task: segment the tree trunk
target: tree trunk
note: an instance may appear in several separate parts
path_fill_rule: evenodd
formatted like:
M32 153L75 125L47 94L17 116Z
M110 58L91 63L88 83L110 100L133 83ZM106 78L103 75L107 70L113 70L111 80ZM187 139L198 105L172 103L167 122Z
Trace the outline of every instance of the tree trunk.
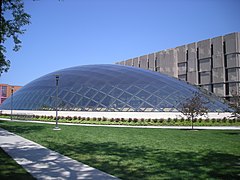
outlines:
M193 119L194 117L192 115L191 121L192 131L193 129Z

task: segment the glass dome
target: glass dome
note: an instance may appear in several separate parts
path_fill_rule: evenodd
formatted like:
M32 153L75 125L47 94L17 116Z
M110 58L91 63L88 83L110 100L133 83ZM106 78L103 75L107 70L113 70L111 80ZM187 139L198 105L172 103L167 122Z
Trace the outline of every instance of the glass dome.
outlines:
M59 110L76 111L112 111L127 112L131 111L140 112L168 112L177 111L178 107L182 103L188 98L192 96L196 93L201 93L208 101L207 105L210 111L224 111L229 110L228 105L212 94L202 92L202 90L181 80L159 73L138 68L119 65L85 65L65 69L54 72L41 77L31 82L13 94L13 109L20 110L54 110L57 106ZM11 109L11 100L9 97L0 107L2 109ZM57 92L56 83L56 75L59 75L58 93ZM59 94L57 99L55 95Z

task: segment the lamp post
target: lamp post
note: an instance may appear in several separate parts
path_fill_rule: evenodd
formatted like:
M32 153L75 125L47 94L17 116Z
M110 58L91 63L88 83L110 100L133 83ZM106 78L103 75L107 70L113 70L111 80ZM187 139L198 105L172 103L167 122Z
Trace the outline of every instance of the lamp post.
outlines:
M56 98L55 103L56 117L56 126L52 129L55 130L61 130L58 126L58 89L59 75L57 74L55 75L56 83Z
M13 93L14 87L12 85L11 90L11 119L12 121L13 109Z

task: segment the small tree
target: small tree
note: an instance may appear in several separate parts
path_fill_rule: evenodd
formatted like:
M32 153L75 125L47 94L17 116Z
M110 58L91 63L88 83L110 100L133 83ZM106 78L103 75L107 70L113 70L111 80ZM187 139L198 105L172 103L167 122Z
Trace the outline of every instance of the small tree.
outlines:
M189 119L191 119L191 124L193 130L193 121L196 117L201 116L207 114L208 110L209 109L205 106L207 102L203 100L203 99L199 93L195 93L193 97L189 98L183 103L181 103L179 107L179 111Z
M239 118L240 116L240 97L238 93L236 93L238 92L234 90L231 92L232 96L232 102L231 100L230 104L233 109L232 115L236 118Z

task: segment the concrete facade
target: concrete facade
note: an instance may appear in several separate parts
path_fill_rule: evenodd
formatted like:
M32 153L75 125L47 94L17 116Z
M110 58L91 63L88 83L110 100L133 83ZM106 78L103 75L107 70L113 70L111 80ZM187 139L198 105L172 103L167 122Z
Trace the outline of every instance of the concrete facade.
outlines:
M185 45L179 46L175 48L164 50L157 52L126 60L117 62L118 64L137 67L163 73L180 79L188 82L192 84L200 86L209 91L214 93L219 96L228 99L226 100L231 100L232 94L234 92L239 94L240 88L240 32L234 32L236 33L227 34L223 36L216 37L192 43Z

